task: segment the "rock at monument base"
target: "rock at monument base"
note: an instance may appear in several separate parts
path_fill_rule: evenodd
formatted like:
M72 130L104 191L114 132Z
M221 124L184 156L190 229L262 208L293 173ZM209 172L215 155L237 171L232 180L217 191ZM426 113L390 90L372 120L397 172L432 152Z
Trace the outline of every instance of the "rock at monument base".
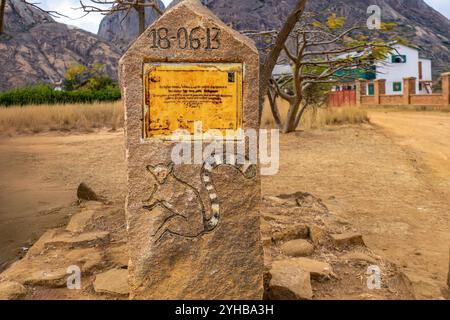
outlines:
M55 235L53 238L48 240L45 244L45 248L84 248L91 247L103 244L108 242L110 237L109 232L101 231L95 231L78 234L73 234L69 232L66 232Z
M415 299L420 300L444 300L441 290L438 285L431 280L415 273L410 271L403 271L401 274L402 279L408 289L412 294Z
M4 282L0 282L0 300L16 300L21 298L26 295L27 291L25 287L19 283L18 282L10 281L2 281Z
M103 268L105 264L105 261L102 250L97 248L81 248L79 249L72 249L65 253L65 257L69 261L74 265L81 267L81 272L85 274L89 274Z
M311 255L314 251L314 246L306 240L302 239L298 239L296 240L288 241L281 246L281 249L284 254L288 256L295 257L302 257Z
M119 246L110 248L107 250L107 254L108 260L110 260L113 265L117 267L122 268L128 267L129 259L128 247L126 245L123 245Z
M272 238L274 242L284 241L288 241L298 239L304 239L308 238L308 232L309 234L308 227L304 224L297 224L282 231L276 232L272 235Z
M242 114L241 121L234 117L231 123L242 129L259 129L259 54L253 42L227 26L196 0L185 0L169 10L137 39L120 61L120 78L126 113L126 134L128 187L127 210L130 260L129 264L131 299L219 299L223 300L244 299L261 299L263 295L263 251L260 230L260 212L261 188L259 170L255 167L255 175L247 178L237 165L224 166L218 165L205 177L205 163L173 165L171 154L177 142L155 138L151 134L151 113L144 114L148 107L144 92L151 94L152 85L162 92L167 92L158 83L172 84L177 81L172 71L184 68L182 72L189 72L193 83L184 85L195 87L198 79L205 81L205 75L198 75L198 70L214 69L210 75L220 77L224 88L233 88L238 84L238 90L232 90L216 101L224 100L226 95L234 97L243 103L229 104L236 108L231 114ZM183 123L179 113L167 115L174 105L161 103L157 107L167 120L163 127ZM175 109L188 117L194 111L184 112L187 106L202 106L208 100L201 96L195 101L179 103ZM192 90L196 92L209 92L206 96L216 94L209 87L218 84L212 83ZM229 127L229 123L220 122L216 114L204 121L219 121L218 128ZM167 97L179 102L182 96L168 92ZM157 76L153 76L157 69L165 69ZM211 143L206 140L201 144L205 147ZM192 70L186 70L188 64Z
M341 261L353 263L359 263L376 265L378 261L374 258L364 253L360 252L350 252L341 256L340 259Z
M113 269L97 275L93 284L94 290L98 293L103 293L115 295L129 295L128 275L128 271L125 269Z
M33 271L26 276L23 282L24 285L39 286L43 286L55 288L63 287L67 285L67 279L68 275L67 272L67 268L49 268L45 269Z
M93 210L84 210L79 213L73 216L70 221L66 228L66 230L71 232L76 233L84 232L95 213L95 211Z
M339 234L335 234L331 235L332 240L336 247L342 248L350 246L364 246L365 244L363 240L363 238L361 234L351 232L349 233Z
M301 257L299 258L294 258L283 260L281 261L289 261L289 264L296 265L296 267L310 273L312 279L319 280L328 279L333 276L334 276L333 269L330 264L308 258Z
M79 200L92 201L99 201L101 200L99 196L86 184L83 181L78 187L77 192L77 196Z
M273 262L270 272L271 277L267 294L267 298L270 300L310 300L313 296L309 272L302 269L294 262L290 260L284 260L280 261Z
M321 245L325 243L327 239L327 234L326 230L322 228L315 225L310 225L309 228L309 236L314 245L319 246L317 245Z

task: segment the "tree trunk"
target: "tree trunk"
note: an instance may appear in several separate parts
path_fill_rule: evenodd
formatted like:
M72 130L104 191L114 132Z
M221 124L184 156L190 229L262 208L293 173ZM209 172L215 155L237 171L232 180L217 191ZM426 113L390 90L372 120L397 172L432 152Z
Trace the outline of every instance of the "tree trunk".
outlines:
M298 128L299 125L305 111L306 111L307 107L307 105L303 106L302 108L296 117L294 127L295 125L295 129Z
M138 13L139 27L139 35L141 35L145 30L146 25L145 24L145 7L143 6L138 5L134 8L136 9ZM141 0L140 3L143 3L144 1L145 0Z
M304 11L307 0L298 0L294 8L291 13L287 18L283 26L278 35L274 46L271 50L267 57L264 61L261 61L260 82L260 102L261 110L263 105L265 96L267 91L272 74L274 68L282 51L289 36L292 31L302 15Z
M1 35L4 31L4 21L5 11L6 1L8 0L1 0L0 7L0 33Z
M300 106L302 100L298 98L291 103L285 123L283 127L283 133L289 133L295 131L297 126L297 122L296 124L298 110Z
M277 103L277 98L278 98L277 94L273 93L272 92L270 88L269 87L267 95L268 97L271 110L272 114L276 124L277 128L280 129L282 128L281 116L280 115Z

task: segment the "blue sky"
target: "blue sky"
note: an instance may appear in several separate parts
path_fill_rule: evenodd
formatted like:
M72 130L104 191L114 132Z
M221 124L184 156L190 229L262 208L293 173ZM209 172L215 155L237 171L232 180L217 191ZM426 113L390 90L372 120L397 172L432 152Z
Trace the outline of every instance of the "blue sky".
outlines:
M73 9L79 7L79 0L42 0L38 1L34 1L40 3L47 9L51 9L62 13L73 18L77 18L83 15L82 10L75 10ZM63 18L57 20L63 23L74 25L89 31L96 33L98 29L98 26L103 16L100 14L90 14L80 19L74 19L74 20ZM427 3L445 16L450 19L450 0L425 0L426 4ZM167 6L173 0L162 0ZM87 3L90 1L88 0L83 1Z

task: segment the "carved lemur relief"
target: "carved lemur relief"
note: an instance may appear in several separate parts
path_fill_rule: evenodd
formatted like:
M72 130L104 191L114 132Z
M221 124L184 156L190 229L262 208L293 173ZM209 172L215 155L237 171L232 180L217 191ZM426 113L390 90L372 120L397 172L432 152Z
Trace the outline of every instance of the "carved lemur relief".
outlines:
M212 177L212 173L218 166L229 166L234 168L240 172L244 178L249 179L256 178L256 165L242 164L247 162L243 156L233 157L229 157L226 162L225 155L212 155L202 165L200 178L203 186L206 190L208 194L209 204L208 208L203 202L200 191L187 182L177 177L174 171L174 163L172 162L166 165L160 164L153 166L147 166L147 170L155 181L149 198L143 202L143 208L151 212L158 207L165 209L171 213L164 220L153 235L156 243L161 241L165 237L169 235L187 238L195 238L215 230L220 223L221 215L220 201L217 194Z

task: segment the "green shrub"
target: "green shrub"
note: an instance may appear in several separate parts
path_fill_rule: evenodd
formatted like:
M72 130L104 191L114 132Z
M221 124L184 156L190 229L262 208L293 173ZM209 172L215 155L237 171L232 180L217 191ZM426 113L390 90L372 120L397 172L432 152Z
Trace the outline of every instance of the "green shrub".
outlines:
M0 93L0 105L4 106L38 104L56 104L79 103L88 103L106 101L115 101L121 99L121 94L119 88L113 85L110 85L100 90L87 89L81 89L70 91L55 91L50 86L42 84L24 88L14 89L8 92Z

